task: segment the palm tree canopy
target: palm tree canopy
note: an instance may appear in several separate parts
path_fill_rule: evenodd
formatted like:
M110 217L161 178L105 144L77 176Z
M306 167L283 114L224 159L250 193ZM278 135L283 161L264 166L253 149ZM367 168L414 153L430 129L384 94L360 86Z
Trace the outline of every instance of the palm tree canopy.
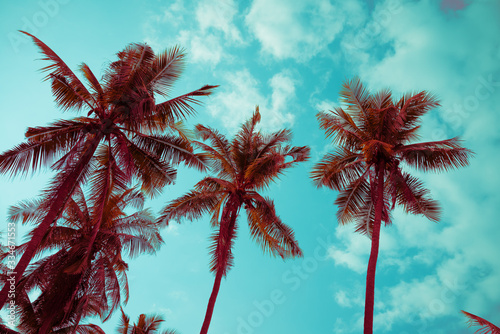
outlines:
M305 146L299 147L290 146L291 131L283 130L268 134L261 133L257 128L261 116L257 108L252 117L244 124L231 142L214 129L201 125L196 126L197 135L209 143L195 142L202 150L215 176L208 176L197 183L192 191L168 204L158 220L167 224L173 220L180 221L184 219L194 220L209 212L211 216L211 224L219 230L213 235L211 271L222 270L225 274L232 264L232 254L220 254L222 248L230 252L236 228L224 229L219 225L224 224L224 212L234 208L236 213L242 204L246 210L252 237L263 246L263 250L282 257L302 255L290 227L284 224L276 213L273 201L259 194L258 191L266 188L289 168L309 158L309 148ZM226 239L224 248L218 244Z
M56 104L64 111L86 112L86 116L79 116L69 120L59 120L47 126L29 128L26 133L27 141L0 155L0 173L25 174L48 164L60 174L51 189L56 188L86 151L94 149L89 143L94 141L108 147L98 147L96 160L111 159L110 163L119 165L128 180L133 174L142 180L144 190L153 196L163 185L173 182L176 175L172 165L182 162L199 169L205 168L202 159L194 153L189 141L183 136L175 135L180 127L177 121L195 112L193 105L200 104L198 97L210 95L215 86L204 86L197 90L172 98L170 96L172 86L179 77L184 67L185 52L177 46L157 54L146 44L132 44L116 54L119 59L109 64L100 83L84 62L79 69L87 86L83 83L55 52L33 35L23 32L32 38L49 64L41 69L49 74L44 78L50 81ZM156 102L158 96L166 101Z
M468 312L462 310L461 312L468 318L468 323L469 327L476 326L482 326L474 333L481 334L500 334L500 328L496 326L488 321L480 317Z
M117 329L117 334L176 334L176 331L172 330L163 330L162 332L160 328L165 321L164 317L160 315L151 315L141 314L138 319L137 323L130 324L130 318L121 308L121 317Z
M81 188L77 187L73 195L68 202L57 225L51 227L44 237L36 254L42 258L29 266L17 288L19 292L18 304L22 307L20 328L29 333L39 327L40 321L53 315L55 328L61 331L65 328L72 329L83 317L99 315L105 322L122 302L126 303L129 295L127 277L128 264L122 259L124 251L129 258L144 253L155 253L163 241L158 230L159 226L155 221L149 209L144 209L145 198L142 192L134 188L113 191L104 206L102 218L97 205L86 198ZM44 211L49 206L42 200L20 202L17 206L10 207L9 216L11 222L36 223L44 217ZM42 292L32 303L28 297L28 292L37 290ZM90 239L98 220L100 221L95 239ZM17 251L22 253L27 244L22 244ZM93 329L87 326L79 328L80 331ZM129 207L137 210L130 215ZM49 251L53 254L43 257Z
M440 105L436 97L425 91L415 94L406 94L398 100L394 100L390 91L384 90L372 95L363 85L358 78L344 83L340 95L341 107L317 115L321 128L325 130L326 134L338 148L327 154L316 164L311 173L312 178L318 187L325 186L340 192L335 203L338 207L337 217L341 225L353 221L357 222L357 232L370 234L375 212L373 190L376 168L383 162L384 176L384 203L382 219L386 224L391 222L390 211L397 203L408 213L423 215L433 221L438 221L440 212L438 204L430 198L430 193L419 179L403 171L401 167L405 164L418 170L439 172L468 165L472 152L461 146L461 142L456 138L431 142L412 143L418 137L421 116Z

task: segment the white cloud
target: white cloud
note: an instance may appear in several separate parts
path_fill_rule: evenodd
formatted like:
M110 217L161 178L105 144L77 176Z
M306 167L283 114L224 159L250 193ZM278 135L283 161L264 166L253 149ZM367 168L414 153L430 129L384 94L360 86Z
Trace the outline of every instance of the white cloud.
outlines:
M182 1L177 0L166 8L161 15L153 14L144 26L145 41L151 45L156 50L163 49L162 45L169 45L173 43L178 43L186 48L192 62L214 67L223 61L229 59L227 48L234 45L244 45L241 34L234 21L238 11L236 2L232 0L202 1L187 5ZM193 20L191 16L187 17L185 13L190 11L194 12L196 20Z
M238 11L237 3L231 0L220 0L216 1L210 0L204 0L206 1L199 2L196 11L196 18L203 32L211 28L222 31L227 39L238 42L242 42L241 34L233 22L233 20Z
M178 223L174 223L172 222L168 224L166 228L164 228L164 230L167 235L178 236L179 234L179 227Z
M353 233L352 228L341 226L336 228L336 236L342 243L343 247L332 246L328 249L328 253L327 257L333 259L336 265L344 266L360 274L366 272L368 256L370 251L370 240L366 237Z
M358 286L357 285L356 290L346 291L348 290L340 290L335 293L335 299L336 301L340 306L350 308L354 306L363 306L364 304L364 297L362 294L363 288L362 286Z
M314 106L315 110L320 111L336 110L334 109L340 106L340 105L338 102L329 100L330 99L325 99L327 100L323 100L316 102Z
M260 42L264 53L269 54L279 59L291 58L301 61L309 60L321 51L328 52L327 47L336 37L349 17L359 17L363 15L362 7L358 1L350 1L343 4L333 5L329 0L299 1L275 0L254 0L245 21L249 29ZM349 16L350 13L356 13L357 15ZM350 23L355 23L357 18Z
M207 104L207 108L212 115L222 120L223 124L230 130L234 130L250 117L258 104L262 116L261 127L267 130L276 130L293 124L294 118L292 111L293 104L291 103L295 98L295 88L296 82L287 71L281 72L274 75L269 81L269 87L272 89L270 95L262 93L267 88L262 88L260 82L246 69L233 73L228 73L225 77L226 84L223 86L227 87L224 91L220 92Z
M184 30L179 33L179 40L182 45L189 45L188 51L189 53L189 60L198 63L211 64L213 67L222 61L224 55L224 51L219 38L211 34L203 35L198 35L192 31Z

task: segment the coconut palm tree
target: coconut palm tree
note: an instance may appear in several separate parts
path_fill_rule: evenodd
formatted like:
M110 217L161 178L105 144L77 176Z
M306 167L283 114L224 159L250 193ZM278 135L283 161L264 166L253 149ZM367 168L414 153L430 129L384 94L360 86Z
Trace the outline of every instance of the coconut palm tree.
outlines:
M460 141L456 138L432 142L410 143L418 138L417 131L420 126L420 117L440 104L435 97L424 91L417 94L407 94L398 100L394 100L390 91L384 90L372 95L357 78L344 83L340 95L340 101L343 106L327 112L320 112L317 116L321 127L338 147L326 155L313 168L311 176L318 187L325 186L340 192L335 202L338 207L337 217L340 224L345 224L353 221L357 222L357 231L368 235L372 241L367 273L364 328L364 334L373 333L373 318L375 275L378 253L381 222L391 223L390 211L397 203L408 213L422 215L433 221L438 221L440 209L420 180L404 171L402 167L406 165L425 172L432 171L440 172L467 165L472 152L461 146Z
M481 334L500 334L500 328L496 326L488 321L480 317L462 310L461 312L468 318L468 323L469 327L474 326L482 326L474 333Z
M130 258L142 253L155 253L163 241L158 230L158 226L149 209L143 209L145 198L139 189L116 190L111 193L104 207L104 213L101 218L100 205L91 199L86 199L81 187L76 187L63 212L61 219L46 232L35 255L43 256L46 251L54 252L29 266L17 287L17 303L21 309L19 328L26 334L71 333L88 329L95 329L90 325L78 326L82 318L99 315L105 322L122 302L126 303L128 299L127 264L121 257L125 251ZM25 201L10 209L10 220L36 223L44 218L48 206L44 201ZM33 303L27 295L34 291L41 291ZM136 212L130 214L129 206L135 208ZM20 253L27 246L20 245ZM99 227L96 232L96 223Z
M49 164L57 174L44 194L50 204L47 214L34 231L32 237L14 271L18 282L37 250L43 237L60 214L75 187L82 181L93 167L96 153L108 160L110 165L119 165L127 181L136 176L142 181L143 190L152 195L158 193L163 186L174 181L176 172L173 166L181 161L200 170L204 168L203 162L193 151L189 141L182 135L177 134L177 121L195 112L193 105L199 104L199 97L210 95L215 86L207 86L173 98L169 96L173 85L182 72L185 54L179 47L173 47L156 55L147 44L132 44L116 54L119 59L109 64L100 83L86 64L80 65L80 71L88 84L88 89L55 52L36 37L24 32L31 37L49 63L43 70L49 72L45 80L50 80L56 104L63 110L85 111L86 115L67 120L59 120L47 126L28 128L26 133L27 141L0 155L0 173L7 173L11 175L26 174ZM0 293L0 308L7 300L7 284ZM158 103L157 98L165 100Z
M163 322L165 321L163 317L159 315L151 315L141 314L138 319L137 323L130 324L130 317L126 315L121 308L121 317L118 326L117 330L117 334L173 334L177 333L173 330L165 330L161 331L160 328Z
M273 255L279 255L284 258L291 256L301 256L301 251L290 228L281 222L276 213L273 201L260 195L258 191L265 188L288 168L308 159L309 155L309 147L292 147L286 144L291 140L291 131L283 130L266 135L255 129L261 118L258 108L251 118L244 124L231 142L215 130L201 125L196 126L197 134L204 140L209 140L212 146L201 142L195 142L204 152L216 176L206 177L197 183L192 191L168 204L160 217L160 221L167 223L173 220L187 219L193 221L208 212L211 216L211 225L217 229L212 238L212 244L210 248L212 258L210 270L215 273L215 281L200 334L207 333L222 278L226 276L233 263L232 248L237 229L236 221L241 207L245 208L252 237Z

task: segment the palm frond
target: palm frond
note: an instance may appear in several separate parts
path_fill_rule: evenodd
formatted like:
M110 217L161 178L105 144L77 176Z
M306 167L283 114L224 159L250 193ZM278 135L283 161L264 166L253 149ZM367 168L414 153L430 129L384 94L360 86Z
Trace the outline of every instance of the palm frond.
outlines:
M335 111L321 112L317 114L317 118L320 124L320 128L324 129L327 138L332 138L333 143L344 146L348 149L358 149L364 139L365 135L358 127L350 116L340 108L336 108Z
M170 202L163 210L157 221L163 224L167 224L172 220L177 220L186 219L192 221L199 218L206 213L210 212L218 203L220 201L221 193L217 193L198 191L192 191Z
M91 96L89 92L73 72L55 52L40 40L34 36L24 31L20 32L31 37L42 53L46 57L41 60L46 60L51 62L51 64L42 68L42 71L50 71L46 78L47 79L52 78L53 90L56 97L56 102L64 109L74 108L79 109L85 104L88 104L92 110L92 106L89 103ZM54 89L54 83L62 81L67 88L63 88L56 86Z
M193 91L168 100L164 102L160 103L156 105L154 113L159 116L163 120L168 120L172 118L177 119L183 119L187 117L195 114L194 105L200 105L201 103L197 98L201 96L206 96L211 95L213 91L217 86L206 85L201 88Z
M254 192L250 192L245 196L248 200L246 208L251 234L256 241L262 245L264 251L268 251L272 254L281 256L282 258L291 257L302 256L302 252L298 245L291 228L282 223L281 219L277 216L274 204L272 200L265 198Z
M500 334L500 328L496 326L488 321L480 317L468 312L462 310L461 312L468 318L468 323L469 327L474 326L480 326L482 327L475 332L475 333L480 334Z
M182 162L188 166L195 168L201 171L205 170L206 167L203 156L195 153L190 143L181 137L169 136L151 135L147 136L139 133L137 133L133 140L136 145L149 152L153 152L159 158L171 164L176 165Z
M461 146L461 141L457 138L453 138L451 139L433 142L429 142L405 145L398 148L396 152L401 158L405 162L411 166L424 171L445 171L455 168L468 166L470 157L473 155L473 152Z
M341 190L335 202L338 207L337 218L340 224L345 224L355 219L358 212L360 211L364 204L370 196L370 184L367 179L368 173L367 169L361 176L344 189Z
M153 87L154 92L162 96L168 96L173 85L180 76L185 67L185 50L178 46L173 47L168 49L157 55L153 61L151 71L153 75L148 84Z
M343 147L342 147L326 155L314 166L311 172L311 177L318 188L319 186L325 186L338 191L346 187L360 177L366 168L367 167L361 154L353 152Z
M359 78L354 78L349 81L343 83L340 93L341 102L347 105L348 110L354 115L355 119L362 119L366 117L367 111L370 104L370 96L369 92L362 83Z

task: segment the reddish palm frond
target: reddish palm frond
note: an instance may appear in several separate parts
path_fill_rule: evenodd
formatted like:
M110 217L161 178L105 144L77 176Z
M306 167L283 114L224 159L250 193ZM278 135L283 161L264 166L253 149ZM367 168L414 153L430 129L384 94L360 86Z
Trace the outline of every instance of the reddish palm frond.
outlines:
M172 220L186 219L192 221L199 218L213 209L217 205L220 200L221 193L215 192L192 191L172 201L167 205L158 218L158 222L162 222L163 224L167 224Z
M79 334L106 334L99 326L91 324L87 324L83 325L78 325L76 329L76 333Z
M462 310L461 312L468 318L468 323L469 327L476 326L480 326L482 327L475 332L475 333L480 334L500 334L500 328L496 326L488 321L480 317L468 312Z
M403 95L403 96L397 104L398 108L402 109L399 117L404 120L404 128L408 128L417 125L421 117L429 111L440 106L438 98L434 95L428 92L423 91L417 94L411 93Z
M267 198L264 198L255 192L248 192L246 196L246 208L251 235L257 242L261 244L264 252L269 252L274 256L278 255L283 258L290 257L298 257L302 256L302 252L295 239L292 229L283 223L276 213L273 201Z
M469 150L461 146L461 141L457 138L453 138L451 139L433 142L420 143L407 145L397 148L396 153L400 155L402 160L411 166L424 171L446 171L455 168L464 167L469 164L469 159L473 153Z
M376 109L383 109L388 107L392 105L393 104L392 99L392 94L390 90L388 89L383 89L378 92L374 94L373 93L372 99L373 107Z
M358 127L350 116L340 108L336 108L335 111L323 112L317 113L317 118L320 124L320 128L324 129L327 138L332 138L332 142L339 145L344 146L348 149L358 149L366 136Z
M237 174L236 167L228 155L224 155L208 145L200 142L195 141L194 144L198 147L204 151L204 155L209 162L209 165L213 171L214 170L218 171L218 176L222 178L235 178Z
M358 213L371 195L370 192L371 190L369 180L367 181L368 173L367 171L343 190L341 190L334 204L338 207L337 218L340 224L346 224L352 221L356 218Z
M343 83L340 94L342 101L347 107L347 108L352 114L356 120L361 119L366 116L367 110L370 106L370 97L369 92L362 83L359 78L355 78L347 82Z
M143 314L139 315L137 323L130 324L130 318L121 308L121 316L117 332L119 334L160 334L160 328L165 321L164 317L156 314L150 315ZM173 330L162 330L161 334L174 334L177 333Z
M338 191L345 188L361 176L365 167L364 161L362 155L353 152L345 148L341 147L332 153L327 154L323 159L314 166L311 172L311 177L318 188L319 186L325 186Z
M154 92L160 95L165 96L169 95L171 89L176 80L180 77L185 67L185 50L179 46L175 46L168 49L157 55L152 65L152 73L153 75L149 82L154 88Z
M153 196L157 194L166 184L170 184L174 182L176 175L176 170L152 153L142 149L131 141L125 139L127 146L127 152L132 160L136 171L148 171L148 172L140 175L142 182L142 188L148 195Z
M430 220L435 222L439 221L439 217L441 212L438 203L430 198L430 192L424 187L422 182L415 177L398 170L390 174L390 184L393 189L389 189L388 192L393 193L394 199L398 205L402 206L405 211L411 214L419 214L423 215Z
M162 160L167 161L174 165L177 165L182 162L189 167L195 168L202 171L206 168L203 155L195 154L191 145L191 143L180 137L170 136L150 135L148 136L137 133L133 141L139 147L153 153Z
M20 144L0 155L0 173L9 173L13 176L17 174L25 175L30 172L38 170L40 167L50 165L66 151L78 143L82 137L82 131L88 124L71 121L59 121L48 127L29 128L27 132L28 142Z
M107 106L107 102L106 102L103 88L87 64L81 63L80 69L90 86L93 92L93 94L98 103L98 108L93 110L100 117L104 117L103 112Z
M21 32L31 37L42 53L46 57L41 59L51 61L51 64L43 68L42 71L50 71L46 78L47 79L52 78L53 91L56 96L56 101L63 110L74 108L79 109L86 105L90 106L89 102L91 95L85 87L71 70L54 51L36 37L26 32L22 31ZM64 85L60 83L56 83L60 80L64 80Z
M206 85L201 88L196 90L161 103L155 106L155 114L162 118L162 119L169 120L172 116L177 119L182 119L195 114L195 110L193 105L200 105L200 101L195 98L197 97L210 95L217 86L210 85Z
M34 223L43 217L43 211L39 209L44 203L43 199L34 199L30 200L21 201L16 205L10 206L7 213L9 222L18 222L20 221L24 224L28 222Z

